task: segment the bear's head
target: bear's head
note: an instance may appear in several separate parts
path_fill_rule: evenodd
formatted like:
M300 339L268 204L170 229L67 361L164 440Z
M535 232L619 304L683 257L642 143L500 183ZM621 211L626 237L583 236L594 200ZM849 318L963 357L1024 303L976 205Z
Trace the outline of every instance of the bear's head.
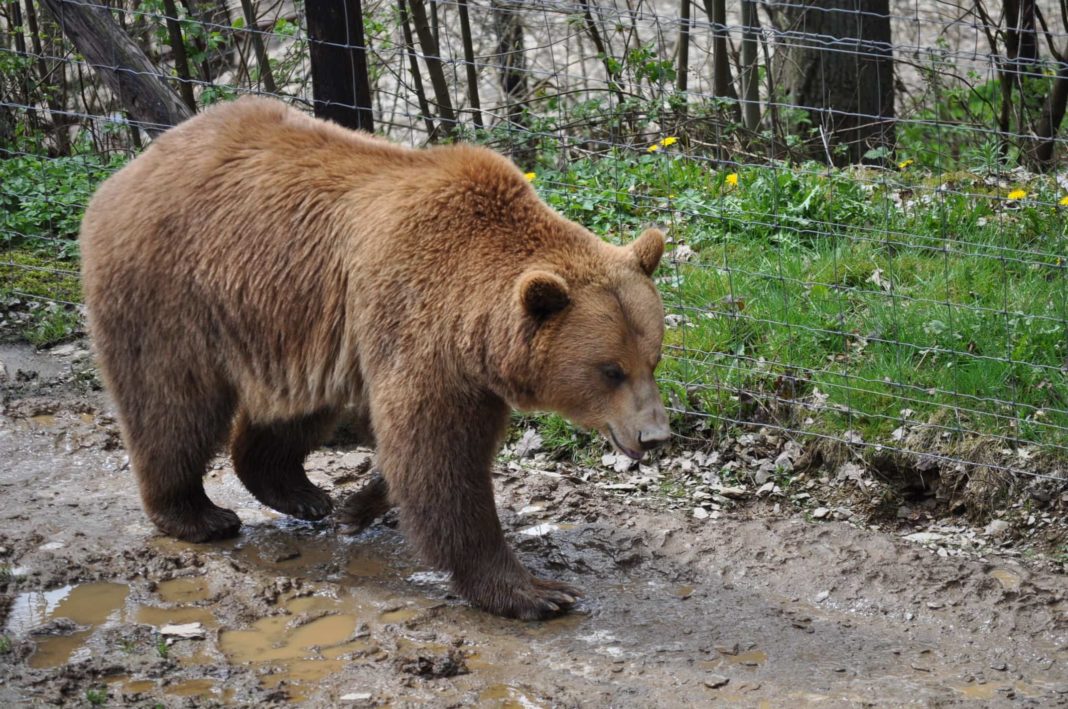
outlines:
M553 411L566 417L578 425L601 432L621 452L635 459L670 439L669 421L653 374L660 360L664 329L664 308L651 276L658 265L664 249L664 235L651 228L625 248L603 245L593 277L582 268L583 276L570 280L566 274L577 270L572 267L534 267L521 274L516 287L517 308L525 319L531 337L527 370L534 375L518 408Z

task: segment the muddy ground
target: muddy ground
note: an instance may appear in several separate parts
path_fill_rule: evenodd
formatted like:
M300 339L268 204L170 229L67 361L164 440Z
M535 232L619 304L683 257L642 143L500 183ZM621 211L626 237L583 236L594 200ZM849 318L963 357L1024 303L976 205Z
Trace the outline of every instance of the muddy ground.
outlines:
M497 477L498 503L507 533L523 559L538 572L576 584L588 594L573 614L545 623L513 622L479 613L449 594L443 577L422 565L389 517L357 537L345 536L331 523L298 523L262 507L240 486L224 457L217 459L205 482L212 499L237 511L246 523L240 539L195 546L160 537L144 518L111 411L103 395L80 384L84 352L69 347L62 356L3 346L5 411L0 428L0 706L122 704L145 706L269 705L300 701L310 705L695 706L718 701L742 706L965 705L1068 706L1068 582L1050 566L980 547L976 553L953 555L902 538L911 530L879 531L856 521L809 521L787 510L768 516L765 507L741 504L695 518L689 505L674 509L656 497L623 495L588 472L533 464L503 464ZM370 452L334 445L312 455L308 465L312 478L340 498L369 477Z

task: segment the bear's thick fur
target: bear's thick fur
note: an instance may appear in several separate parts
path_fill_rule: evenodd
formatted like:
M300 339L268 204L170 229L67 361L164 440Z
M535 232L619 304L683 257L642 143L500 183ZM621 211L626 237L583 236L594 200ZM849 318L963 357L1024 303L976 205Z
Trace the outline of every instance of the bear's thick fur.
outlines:
M306 520L328 515L332 502L303 472L303 458L328 436L341 408L355 407L372 431L384 481L371 489L399 506L405 532L430 563L451 572L455 589L474 604L501 615L541 618L572 605L576 592L565 584L535 578L518 562L503 538L494 504L490 470L512 408L556 411L604 434L634 458L668 438L667 420L653 376L663 338L663 307L650 276L663 253L663 234L650 229L627 248L608 244L548 209L512 162L486 149L462 145L413 150L314 119L274 101L247 98L209 110L171 130L100 187L85 215L81 235L85 295L97 354L121 424L146 511L160 531L198 542L237 534L238 516L211 503L201 483L208 459L230 437L235 473L263 504Z

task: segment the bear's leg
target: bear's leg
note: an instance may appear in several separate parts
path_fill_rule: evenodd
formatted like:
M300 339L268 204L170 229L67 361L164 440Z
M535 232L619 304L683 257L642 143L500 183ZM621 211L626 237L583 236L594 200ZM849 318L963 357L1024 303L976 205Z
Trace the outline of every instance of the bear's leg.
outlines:
M202 479L209 459L225 436L233 413L232 395L222 387L202 396L176 397L154 396L148 392L132 392L121 387L112 389L123 415L126 440L133 468L138 478L143 504L150 519L164 534L191 542L202 542L236 536L242 523L233 511L216 506L206 495Z
M394 506L389 498L389 491L386 481L380 472L375 472L371 479L359 490L349 496L344 502L339 512L340 520L344 527L344 532L350 534L357 534L372 524L375 519L386 514Z
M320 520L333 510L330 496L308 480L303 465L304 458L328 436L338 418L335 410L324 410L295 420L266 423L252 423L245 414L239 415L233 436L231 453L236 473L247 489L262 503L278 511L305 520Z
M508 404L495 397L447 396L437 400L413 400L396 394L413 388L409 385L381 386L372 409L378 446L378 463L387 480L390 497L399 505L403 527L409 539L432 565L451 572L453 588L474 605L502 616L540 620L565 611L581 594L566 584L534 577L516 558L503 536L494 501L491 466L508 420Z

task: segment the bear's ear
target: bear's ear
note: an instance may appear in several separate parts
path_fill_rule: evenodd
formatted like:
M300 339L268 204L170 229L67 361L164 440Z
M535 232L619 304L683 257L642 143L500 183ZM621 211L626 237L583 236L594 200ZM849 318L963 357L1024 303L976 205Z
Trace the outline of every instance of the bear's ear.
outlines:
M665 236L658 228L648 228L629 246L637 257L640 266L647 275L651 276L658 266L664 250L665 242Z
M558 275L543 270L532 270L522 275L518 284L519 301L525 311L532 316L535 320L542 321L565 308L570 302L567 283Z

